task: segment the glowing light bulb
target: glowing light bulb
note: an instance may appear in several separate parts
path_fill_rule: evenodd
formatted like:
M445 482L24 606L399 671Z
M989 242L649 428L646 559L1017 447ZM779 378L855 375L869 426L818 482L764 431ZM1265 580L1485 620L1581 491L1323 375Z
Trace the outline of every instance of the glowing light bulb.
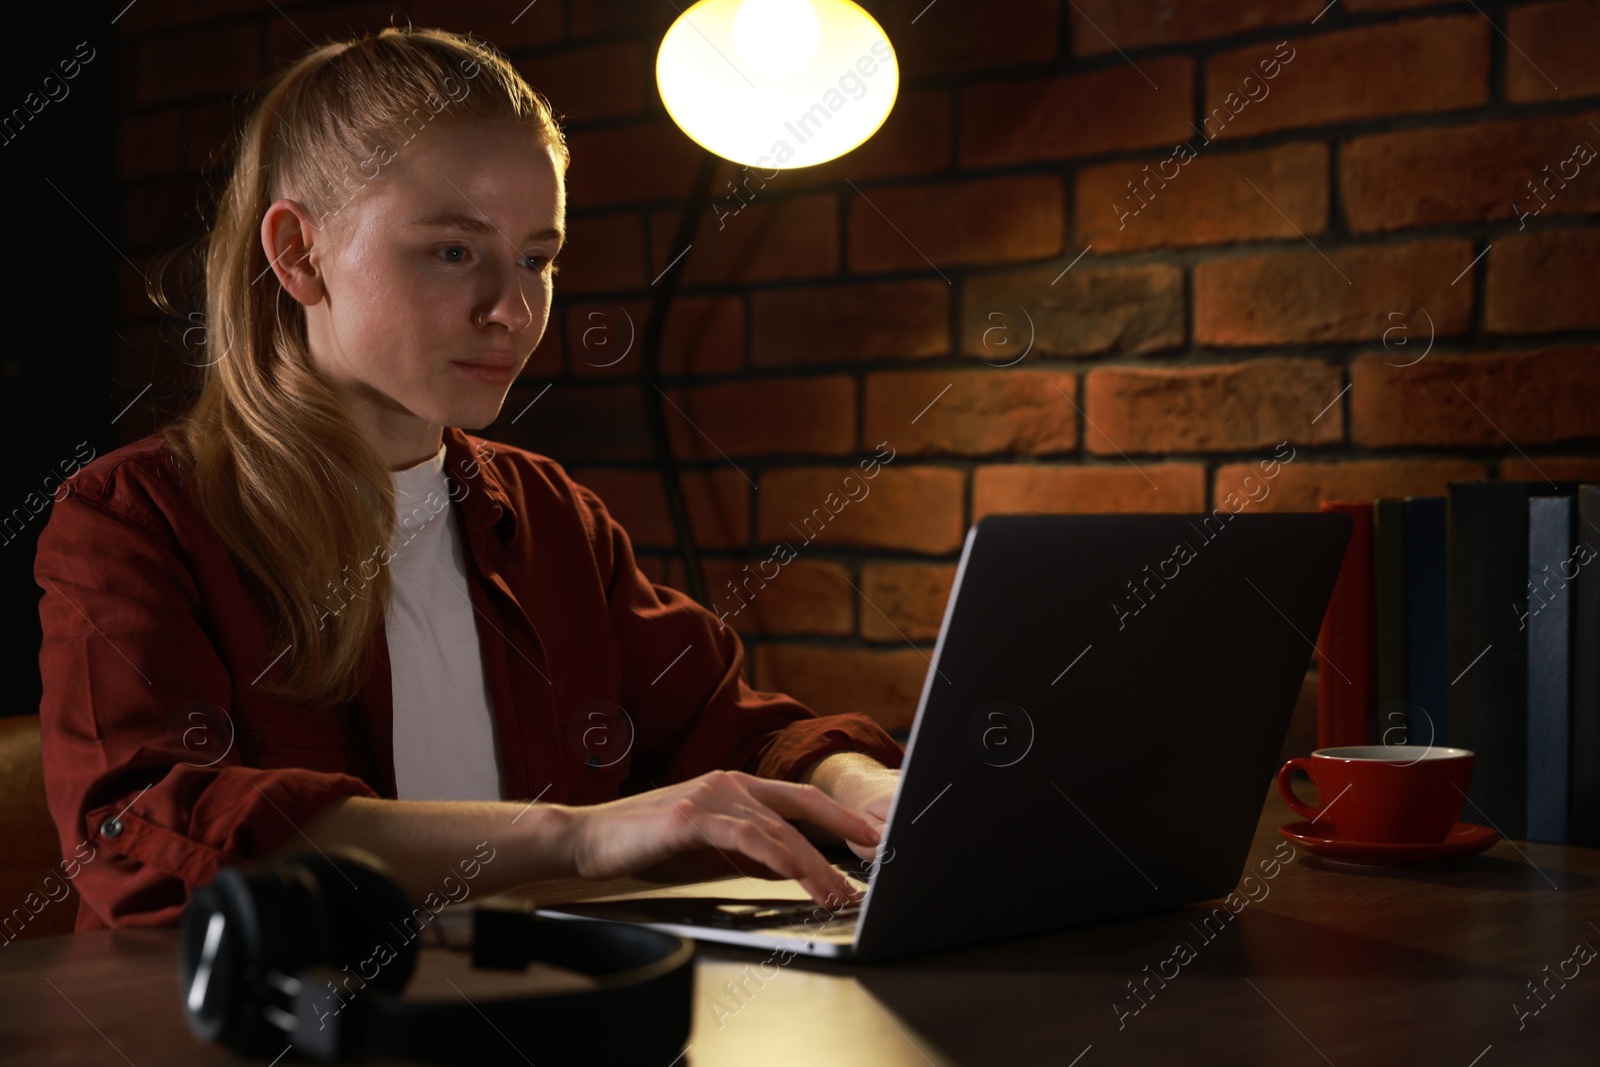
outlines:
M788 169L811 166L839 157L868 139L888 117L898 94L899 72L894 49L880 25L853 0L699 0L680 15L663 37L656 63L657 82L667 113L686 134L715 154L750 167Z
M781 78L806 68L816 55L821 29L816 12L807 0L745 0L734 17L732 31L734 43L741 62L753 78Z

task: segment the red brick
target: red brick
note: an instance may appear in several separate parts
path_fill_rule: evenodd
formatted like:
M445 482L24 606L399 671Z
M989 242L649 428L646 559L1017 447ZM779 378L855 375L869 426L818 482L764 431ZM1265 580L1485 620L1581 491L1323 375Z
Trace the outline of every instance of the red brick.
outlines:
M846 374L795 379L765 377L684 388L669 388L665 420L675 456L715 461L737 456L794 453L817 455L842 455L854 449L856 417L856 383Z
M173 107L122 119L118 132L118 177L124 182L145 178L170 176L180 170L179 148L181 112Z
M1399 367L1385 363L1386 356L1368 355L1356 360L1352 372L1352 436L1357 443L1372 447L1404 445L1499 445L1507 447L1600 437L1600 347L1566 347L1527 353L1476 353L1463 356L1432 355L1416 365Z
M473 32L488 39L503 52L523 47L548 44L561 38L561 6L546 0L529 6L528 0L476 0L470 5L461 4L458 0L413 0L412 23L418 26L437 26L457 32ZM535 87L544 88L535 81Z
M1486 327L1494 333L1531 333L1600 328L1600 302L1594 281L1600 278L1600 229L1547 231L1534 234L1505 236L1496 240L1487 258Z
M1600 63L1596 62L1595 42L1600 39L1600 3L1595 0L1567 0L1514 7L1507 13L1506 34L1518 47L1506 49L1506 98L1517 103L1557 99L1572 99L1600 94Z
M1239 451L1284 442L1329 444L1343 442L1341 393L1345 384L1340 366L1312 359L1261 359L1242 363L1193 367L1152 368L1121 366L1092 369L1086 376L1087 448L1098 454L1169 452Z
M1586 457L1539 456L1528 459L1513 455L1502 460L1499 465L1498 477L1505 480L1539 481L1550 480L1592 483L1600 482L1600 457Z
M579 293L644 287L648 280L645 272L643 223L637 211L626 211L607 214L570 216L567 222L567 240L559 256L559 272L555 285L562 293Z
M1213 499L1222 502L1230 491L1242 499L1252 499L1251 507L1265 511L1316 511L1323 500L1367 500L1385 497L1444 495L1448 481L1481 479L1488 475L1486 464L1454 459L1429 459L1363 460L1351 462L1319 462L1296 455L1278 464L1276 478L1265 480L1260 462L1222 465L1214 476ZM1256 480L1250 485L1268 485L1267 495L1254 502L1261 489L1251 489L1243 483L1246 475Z
M927 0L887 0L881 25L896 51L902 78L914 79L933 74L986 71L1013 65L1052 60L1057 55L1058 27L1057 0L1008 0L1003 4L945 4L930 8Z
M186 170L202 171L225 164L232 150L232 141L245 118L233 102L206 102L190 105L184 111L184 123L181 138L182 164Z
M1600 145L1594 126L1600 126L1600 111L1588 114L1434 129L1410 129L1358 138L1345 144L1340 157L1340 182L1349 226L1357 232L1517 217L1514 202L1529 212L1541 203L1529 186L1536 178L1550 185L1542 215L1600 211L1600 181L1592 177L1600 161L1591 162L1563 189L1556 168L1573 155L1574 146L1586 140L1591 146Z
M846 285L766 290L752 295L752 362L757 366L834 363L885 358L914 358L942 355L949 352L947 320L950 288L941 280L906 282L860 283Z
M134 82L134 105L139 107L179 99L229 94L246 89L260 76L259 49L260 30L255 23L238 23L231 25L187 31L139 43L131 47Z
M389 23L393 9L391 5L376 2L357 5L343 5L329 10L296 12L292 18L273 17L266 20L268 47L268 69L276 70L297 60L312 47L312 43L343 42L380 30ZM445 28L457 28L462 20L456 17L437 22L419 22L418 25L439 25Z
M648 56L637 42L624 41L590 46L572 46L523 60L514 65L530 85L544 94L560 114L563 123L642 114L647 104L646 79L650 80L650 96L654 95L653 55Z
M200 235L205 229L195 201L195 184L191 178L181 178L143 184L126 191L124 214L124 236L129 244L136 247L165 244Z
M1193 61L1180 57L1144 59L1137 70L1123 63L1095 72L979 84L963 90L960 102L960 165L974 167L1078 157L1119 150L1174 144L1193 134L1189 121L1193 106ZM1153 90L1147 76L1161 88Z
M945 90L905 90L903 85L893 108L882 126L861 146L839 158L819 165L785 171L770 180L774 189L786 191L842 184L847 178L853 181L920 174L947 168L951 159L952 92Z
M576 481L597 492L615 519L623 526L635 546L675 548L679 542L671 520L661 475L657 470L590 467L568 467L568 472ZM696 543L702 549L738 549L749 543L749 484L734 470L724 468L709 470L680 470L679 476Z
M246 14L267 14L278 17L285 10L315 6L319 0L189 0L189 2L175 5L190 24L199 24L226 19L237 19ZM133 11L129 10L128 17L132 17Z
M932 264L1013 262L1057 255L1063 248L1065 213L1060 179L1052 176L1023 176L945 184L880 188L852 197L849 204L849 267L856 271L927 268Z
M568 140L571 162L565 179L568 203L571 210L610 204L683 200L691 187L700 156L704 151L667 120L570 134Z
M633 383L611 386L573 386L558 382L545 391L546 381L521 379L514 384L497 420L483 432L486 436L554 458L563 464L653 460L653 454L648 434L641 388Z
M897 467L899 456L891 439L882 451L876 443L871 456L849 466L793 467L771 470L761 476L758 498L757 542L765 544L787 543L798 554L811 545L890 549L936 555L959 551L966 530L962 520L966 475L960 470L929 466Z
M1055 466L1032 464L985 466L976 471L973 496L973 523L990 514L1043 512L1077 514L1100 513L1198 512L1205 508L1205 467L1198 463L1145 463L1137 465L1119 460L1115 464Z
M1071 14L1072 54L1084 56L1161 44L1218 38L1271 25L1308 23L1318 15L1326 0L1075 0Z
M913 649L890 651L864 651L819 647L815 645L762 642L754 652L755 685L761 691L786 693L821 715L857 712L866 714L889 730L907 731L912 723L930 664L931 653Z
M1200 149L1183 163L1170 152L1145 160L1124 161L1080 170L1077 182L1076 213L1079 240L1092 244L1099 252L1226 243L1244 240L1317 236L1328 226L1328 148L1323 143L1289 145L1252 152L1217 154Z
M635 0L570 0L571 14L571 34L576 37L615 32L647 37L658 40L682 12L683 6L642 4ZM561 6L544 1L558 12Z
M703 213L685 263L677 265L683 273L682 284L769 281L837 274L839 265L838 200L831 192L762 202L759 175L751 175L748 194L742 187L737 194L724 192ZM676 210L652 213L652 278L657 278L684 249L674 244L683 212ZM747 200L741 207L738 196Z
M1400 245L1362 246L1223 258L1200 263L1194 272L1195 336L1200 344L1231 345L1377 340L1392 323L1387 313L1422 306L1429 310L1438 336L1463 333L1469 328L1472 296L1470 286L1451 284L1475 256L1471 242L1460 238Z
M115 30L120 40L127 41L148 35L150 31L190 24L195 18L190 4L168 5L155 5L134 3L121 10L115 21ZM267 0L253 0L265 8ZM208 0L213 4L221 0Z
M662 337L658 370L663 374L711 374L737 371L743 367L744 319L743 298L679 296L672 301ZM651 309L650 300L575 302L566 308L566 347L569 371L580 377L620 377L643 372L643 345Z
M801 634L841 637L852 635L855 626L853 610L855 594L844 567L831 561L792 559L763 552L738 561L716 559L703 561L712 609L723 623L742 635ZM674 557L666 566L675 586L688 590L682 561Z
M865 563L861 575L861 637L871 642L936 641L954 582L956 567L950 564L894 563Z
M1002 453L1037 455L1078 450L1078 391L1075 373L1014 369L964 371L896 371L873 373L867 377L862 438L869 443L889 439L902 454L984 455Z
M1208 135L1218 139L1359 119L1466 108L1488 102L1491 25L1476 12L1364 27L1296 41L1280 53L1292 58L1277 68L1277 77L1264 80L1261 62L1273 59L1276 45L1255 45L1214 57L1207 66L1206 119L1202 124Z
M1022 356L1077 356L1099 354L1138 354L1180 347L1185 343L1183 270L1168 264L1097 267L1093 256L1067 270L1070 259L1058 266L997 271L969 277L963 286L962 319L962 352L978 356L992 366L1003 367Z
M545 345L554 343L558 322L565 325L562 346L568 372L579 378L622 378L642 373L642 348L650 305L646 300L588 301L557 302L552 309Z

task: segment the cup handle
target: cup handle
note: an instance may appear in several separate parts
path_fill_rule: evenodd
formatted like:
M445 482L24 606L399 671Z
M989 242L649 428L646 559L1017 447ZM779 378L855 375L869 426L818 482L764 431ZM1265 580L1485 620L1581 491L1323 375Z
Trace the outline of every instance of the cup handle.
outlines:
M1314 821L1321 817L1322 808L1313 808L1303 803L1294 793L1291 781L1291 773L1297 766L1306 771L1308 775L1312 775L1312 760L1299 757L1290 759L1283 764L1277 775L1277 786L1281 796L1290 808L1307 819Z

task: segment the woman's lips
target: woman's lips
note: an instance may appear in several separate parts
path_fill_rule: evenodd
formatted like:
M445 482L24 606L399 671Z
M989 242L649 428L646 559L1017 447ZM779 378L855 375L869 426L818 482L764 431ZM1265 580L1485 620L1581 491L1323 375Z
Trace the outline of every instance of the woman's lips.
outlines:
M463 375L486 384L505 385L511 382L515 376L517 369L513 366L504 366L481 363L471 364L452 361L452 366L458 369Z

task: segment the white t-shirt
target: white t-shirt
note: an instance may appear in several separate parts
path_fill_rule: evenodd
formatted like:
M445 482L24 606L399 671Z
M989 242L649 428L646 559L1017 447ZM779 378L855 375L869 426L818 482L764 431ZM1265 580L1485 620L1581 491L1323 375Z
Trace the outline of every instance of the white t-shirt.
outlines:
M385 619L393 695L393 741L397 796L405 800L503 800L493 719L469 591L463 542L444 471L444 446L432 459L394 473L398 524L390 544L393 597Z

